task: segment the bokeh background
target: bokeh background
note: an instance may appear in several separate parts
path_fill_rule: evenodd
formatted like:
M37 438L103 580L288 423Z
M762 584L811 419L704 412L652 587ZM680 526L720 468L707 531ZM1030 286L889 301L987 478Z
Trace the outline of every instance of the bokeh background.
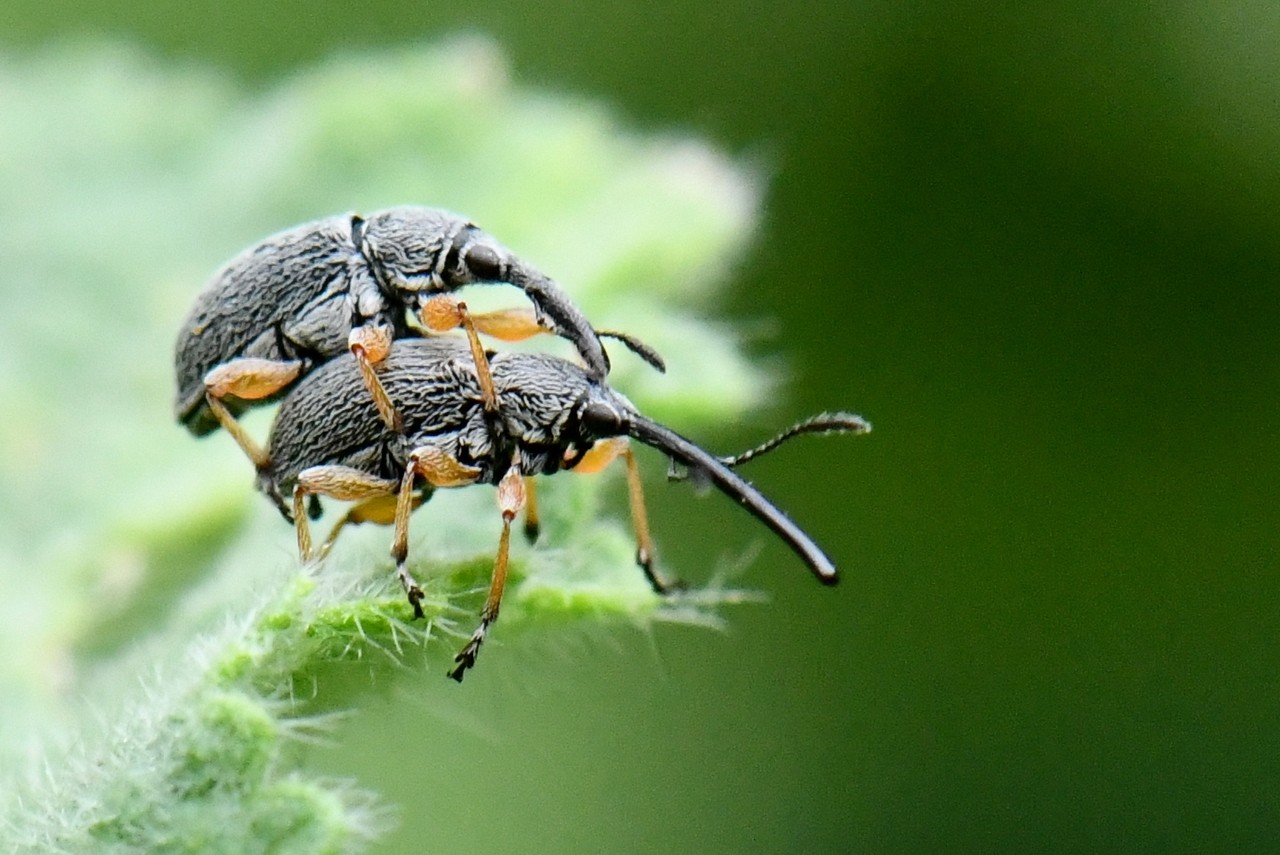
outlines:
M745 580L771 601L732 610L728 633L672 626L583 646L584 655L547 681L484 679L433 687L436 701L385 696L340 726L337 746L312 748L305 762L370 784L403 808L387 851L416 852L425 830L440 851L1256 851L1272 848L1280 830L1280 657L1276 562L1280 297L1280 11L1266 4L1073 3L1038 9L958 3L627 3L509 2L117 4L8 0L0 10L0 46L27 48L85 37L123 39L159 56L204 65L256 88L337 51L415 43L464 30L496 37L520 81L608 101L636 128L695 132L760 165L769 178L762 231L727 289L719 311L755 332L751 346L762 359L784 359L791 376L769 412L701 438L726 450L757 440L768 426L827 407L852 407L877 424L869 438L809 442L758 463L751 476L828 548L845 574L838 590L821 589L742 515L654 483L653 520L669 567L710 568L761 544Z

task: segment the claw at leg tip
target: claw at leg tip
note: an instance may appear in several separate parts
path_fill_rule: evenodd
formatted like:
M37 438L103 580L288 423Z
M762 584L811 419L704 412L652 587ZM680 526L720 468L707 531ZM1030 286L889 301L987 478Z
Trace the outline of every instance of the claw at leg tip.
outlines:
M447 676L459 683L462 682L466 671L474 665L474 658L464 651L458 654L455 658L456 666L447 673Z
M426 597L420 588L415 587L408 593L408 598L414 613L414 619L420 619L425 618L425 614L420 602Z

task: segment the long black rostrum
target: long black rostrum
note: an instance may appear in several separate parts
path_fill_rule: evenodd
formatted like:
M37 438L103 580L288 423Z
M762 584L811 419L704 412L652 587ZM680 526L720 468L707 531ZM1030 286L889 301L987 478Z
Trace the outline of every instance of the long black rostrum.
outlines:
M838 580L836 568L830 559L811 538L747 481L736 474L717 458L674 431L641 415L633 413L625 417L624 431L636 440L659 450L688 467L700 470L724 493L734 498L789 545L800 556L822 583L833 586Z

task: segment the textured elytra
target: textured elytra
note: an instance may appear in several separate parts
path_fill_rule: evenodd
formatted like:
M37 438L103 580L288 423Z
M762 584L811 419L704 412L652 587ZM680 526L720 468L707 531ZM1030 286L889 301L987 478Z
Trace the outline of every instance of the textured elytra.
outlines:
M354 358L344 357L327 362L304 380L281 404L267 444L273 465L260 479L260 486L270 494L289 495L301 469L324 465L345 465L386 480L399 480L414 449L429 446L481 471L478 483L496 483L505 473L518 448L525 473L553 473L562 467L564 452L572 446L586 450L598 437L581 425L580 412L588 401L604 402L622 412L634 412L627 399L592 378L585 370L564 360L542 354L502 352L490 354L491 371L500 402L498 414L487 415L470 350L464 341L451 336L397 340L377 374L403 421L403 433L386 430L368 396L360 394L362 379Z
M350 328L347 298L353 287L353 250L350 217L334 217L286 230L237 255L211 279L198 296L178 335L175 357L177 387L176 416L194 427L216 425L203 407L204 377L212 368L237 356L285 361L317 355L332 356L347 348L344 327Z

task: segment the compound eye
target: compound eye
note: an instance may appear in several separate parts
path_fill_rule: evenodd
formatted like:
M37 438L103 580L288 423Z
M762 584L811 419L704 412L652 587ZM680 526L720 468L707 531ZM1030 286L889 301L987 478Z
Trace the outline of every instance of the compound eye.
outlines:
M497 281L503 278L501 257L497 251L491 247L479 244L470 247L466 252L464 262L467 269L475 279L485 281Z
M616 436L622 432L622 422L618 412L605 404L593 402L588 404L583 410L581 416L582 424L593 434L601 436Z

